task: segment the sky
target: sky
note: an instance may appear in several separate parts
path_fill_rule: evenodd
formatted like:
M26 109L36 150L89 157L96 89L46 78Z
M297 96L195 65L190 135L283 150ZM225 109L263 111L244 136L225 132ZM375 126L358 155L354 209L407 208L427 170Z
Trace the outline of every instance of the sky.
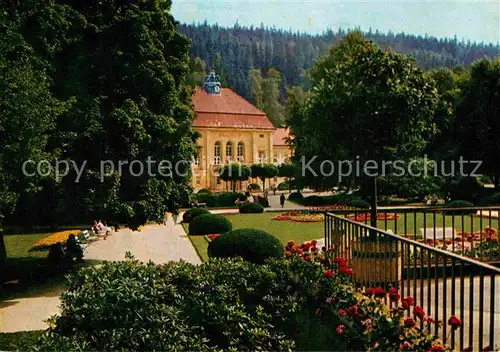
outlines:
M452 38L456 35L459 40L468 40L496 44L500 44L500 0L493 1L489 0L466 1L460 0L427 1L415 0L400 1L352 0L337 1L333 0L311 0L305 1L287 0L173 0L172 11L175 18L182 23L204 22L206 19L209 24L218 24L225 27L231 27L237 22L243 26L258 26L262 23L266 26L318 34L329 28L335 31L339 28L346 29L359 28L364 31L377 30L386 33L390 31L395 33L404 32L408 34L427 35L442 38Z

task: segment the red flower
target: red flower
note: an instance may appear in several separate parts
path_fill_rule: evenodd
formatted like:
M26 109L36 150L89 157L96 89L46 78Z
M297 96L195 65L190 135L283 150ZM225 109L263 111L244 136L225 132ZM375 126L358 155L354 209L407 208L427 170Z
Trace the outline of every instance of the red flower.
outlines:
M295 252L299 254L300 255L304 254L303 253L301 249L296 247L295 248Z
M287 242L287 245L290 246L294 246L295 244L296 243L292 240L291 240Z
M431 324L435 323L435 321L432 317L428 316L426 319L426 322L430 324Z
M403 342L405 343L400 344L400 350L406 350L411 348L411 344L407 341Z
M414 315L418 317L421 321L425 316L425 313L421 306L416 306L413 311Z
M373 293L374 297L379 298L384 298L386 296L386 292L380 287L375 287L377 288L373 289Z
M335 259L335 263L339 266L346 266L347 264L347 260L344 258L339 257Z
M415 326L416 324L414 320L411 318L409 317L404 320L404 326L409 327L411 328Z
M328 297L326 300L326 303L331 304L333 302L333 298L332 297Z
M332 270L330 269L326 271L325 270L324 274L326 277L331 278L332 278L334 274Z
M309 256L305 256L304 259L306 261L310 261L311 259L311 257Z
M358 314L358 306L356 305L354 305L348 308L348 314L352 316L354 316Z
M462 324L461 320L455 316L451 316L448 321L448 325L450 325L451 326L453 330L457 330Z
M317 240L312 240L311 243L313 246L316 246L317 242Z
M403 298L405 299L402 299L402 305L403 309L408 310L410 307L410 303L407 298Z
M336 328L336 332L338 336L343 335L345 327L344 325L340 325Z
M433 345L429 351L433 352L444 351L445 351L445 348L439 345Z
M292 257L293 254L290 252L286 252L286 256L288 257Z
M366 289L365 294L369 297L371 297L373 295L374 291L374 289L370 287L371 288L368 288Z
M399 301L400 297L398 289L394 288L390 288L389 291L389 296L391 301Z
M346 315L346 311L343 309L339 309L338 314L340 316L344 316Z
M349 276L353 276L354 275L354 271L352 269L345 265L341 265L339 268L339 272L345 274Z
M413 306L415 303L413 297L409 296L408 296L405 298L410 306Z
M318 250L318 248L316 247L312 247L311 250L311 252L317 252Z

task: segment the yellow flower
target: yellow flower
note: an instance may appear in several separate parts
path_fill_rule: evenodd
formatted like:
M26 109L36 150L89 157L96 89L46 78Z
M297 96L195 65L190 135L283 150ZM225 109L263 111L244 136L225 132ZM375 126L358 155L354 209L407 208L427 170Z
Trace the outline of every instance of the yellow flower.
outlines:
M47 249L52 245L57 243L60 242L63 244L67 241L70 234L74 234L76 237L80 232L80 230L67 230L65 231L57 232L49 235L45 237L33 245L33 246L30 251Z

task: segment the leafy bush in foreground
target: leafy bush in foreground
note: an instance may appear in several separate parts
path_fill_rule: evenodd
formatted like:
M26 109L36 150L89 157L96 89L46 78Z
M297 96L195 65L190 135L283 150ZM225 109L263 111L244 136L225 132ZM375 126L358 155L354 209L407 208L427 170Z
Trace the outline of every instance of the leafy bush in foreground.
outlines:
M246 260L255 263L261 264L270 258L282 258L284 253L282 244L276 237L264 231L256 229L237 229L223 234L209 244L208 251L209 258L228 258L241 257Z
M296 201L301 201L305 198L304 197L301 192L293 192L288 196L288 200L291 201L298 202Z
M385 292L382 288L369 289L364 292L351 284L352 271L344 258L338 258L328 267L324 267L323 254L315 247L314 241L298 247L289 242L285 258L273 259L262 265L254 264L238 259L211 259L207 264L195 265L184 262L171 262L165 265L143 264L133 261L105 263L99 268L85 268L70 277L68 292L62 294L62 313L52 319L52 327L35 344L23 346L22 350L174 350L182 351L195 350L213 351L222 349L236 351L274 350L279 351L302 350L329 350L333 351L360 350L441 351L441 343L430 335L419 330L417 318L404 318L403 313L412 309L411 296L401 300L396 289ZM460 328L461 321L453 317L448 322L452 329ZM420 308L414 307L413 314L425 314ZM387 297L390 302L392 309L382 302Z

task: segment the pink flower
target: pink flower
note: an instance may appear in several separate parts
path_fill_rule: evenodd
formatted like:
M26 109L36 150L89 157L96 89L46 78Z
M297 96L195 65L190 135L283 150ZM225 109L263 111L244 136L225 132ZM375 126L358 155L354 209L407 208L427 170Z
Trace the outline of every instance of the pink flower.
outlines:
M352 316L354 316L358 314L358 306L356 305L354 305L348 308L348 314Z
M345 326L343 325L339 325L336 329L337 336L338 334L339 336L344 334L344 332Z
M327 278L332 278L334 274L332 270L330 269L324 272L324 276L329 277Z
M343 309L339 309L338 314L340 316L344 316L346 315L346 311Z
M326 300L326 303L331 304L333 302L333 298L332 297L328 297Z

